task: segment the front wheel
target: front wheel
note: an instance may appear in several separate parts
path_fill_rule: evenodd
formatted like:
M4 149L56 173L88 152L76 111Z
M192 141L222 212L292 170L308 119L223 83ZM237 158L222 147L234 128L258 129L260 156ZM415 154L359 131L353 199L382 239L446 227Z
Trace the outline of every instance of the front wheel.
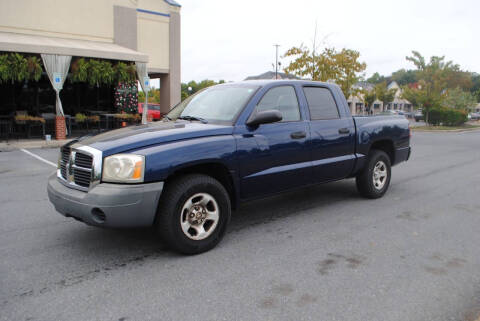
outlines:
M391 162L389 157L385 152L378 150L372 150L369 155L367 162L363 170L357 175L356 180L357 189L362 196L373 199L382 197L386 192L389 186L391 175Z
M168 183L160 200L155 226L160 235L172 249L185 254L197 254L210 250L218 244L225 233L231 214L231 209L229 195L221 183L209 176L197 174L192 174L180 177Z

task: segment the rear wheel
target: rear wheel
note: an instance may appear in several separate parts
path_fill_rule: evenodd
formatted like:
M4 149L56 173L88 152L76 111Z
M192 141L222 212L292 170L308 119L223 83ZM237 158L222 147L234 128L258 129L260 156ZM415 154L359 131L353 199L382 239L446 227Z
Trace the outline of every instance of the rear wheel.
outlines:
M197 254L210 250L218 244L225 233L231 214L230 200L227 192L221 183L209 176L197 174L192 174L180 177L168 183L161 197L155 225L160 235L172 249L185 254Z
M385 152L378 150L371 150L366 164L363 170L357 175L356 180L357 189L362 196L373 199L382 197L386 192L389 186L391 175L391 162L389 157Z

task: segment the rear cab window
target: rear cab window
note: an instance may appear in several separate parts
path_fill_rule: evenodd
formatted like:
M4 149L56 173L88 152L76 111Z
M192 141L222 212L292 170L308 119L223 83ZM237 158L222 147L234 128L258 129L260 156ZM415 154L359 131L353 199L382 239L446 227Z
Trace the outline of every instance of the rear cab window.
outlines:
M311 120L319 120L336 119L340 118L338 107L329 89L323 87L305 86L303 89L307 102L310 113Z

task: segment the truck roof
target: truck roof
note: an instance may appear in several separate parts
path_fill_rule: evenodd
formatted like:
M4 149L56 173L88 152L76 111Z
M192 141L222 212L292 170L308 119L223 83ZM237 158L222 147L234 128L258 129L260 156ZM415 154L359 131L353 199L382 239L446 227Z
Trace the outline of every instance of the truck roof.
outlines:
M268 79L263 79L261 80L247 80L235 82L230 82L222 84L223 85L253 85L263 87L274 83L289 84L313 85L318 85L320 84L326 87L337 87L339 86L333 83L332 83L308 80L304 80L284 79L280 80Z

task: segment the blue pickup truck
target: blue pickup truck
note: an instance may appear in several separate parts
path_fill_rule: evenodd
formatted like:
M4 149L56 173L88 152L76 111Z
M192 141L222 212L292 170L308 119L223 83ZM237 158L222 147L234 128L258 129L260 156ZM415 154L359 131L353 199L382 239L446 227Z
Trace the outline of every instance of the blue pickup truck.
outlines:
M204 252L214 247L223 237L233 210L243 202L310 185L355 177L359 193L368 198L381 198L389 187L392 166L410 159L410 131L407 119L400 116L352 117L346 100L340 88L333 84L310 81L250 81L224 84L208 88L186 99L171 110L161 122L133 126L79 139L61 147L57 172L48 179L48 196L58 212L90 225L115 228L153 226L170 247L182 253L192 254Z

